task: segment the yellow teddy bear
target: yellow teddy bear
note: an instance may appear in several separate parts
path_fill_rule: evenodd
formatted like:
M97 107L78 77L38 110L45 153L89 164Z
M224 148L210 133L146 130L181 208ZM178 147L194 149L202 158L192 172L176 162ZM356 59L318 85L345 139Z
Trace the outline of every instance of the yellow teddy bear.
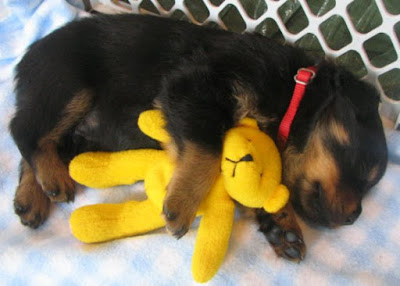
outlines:
M281 162L279 153L273 141L258 128L255 119L244 118L238 126L229 130L225 136L221 164L221 174L200 206L197 213L201 218L192 261L192 271L194 279L198 282L206 282L214 276L222 262L226 252L231 233L235 207L234 200L248 207L255 208L262 208L271 213L277 212L288 202L289 192L285 186L281 184ZM119 204L100 204L81 207L73 212L70 221L71 229L74 236L85 243L101 242L145 233L166 226L161 214L167 185L171 178L174 168L174 163L165 150L142 149L117 152L98 152L81 154L73 159L70 164L70 173L72 178L79 183L94 188L101 188L134 183L143 179L148 199L144 201L130 201ZM141 114L138 123L140 128L144 133L161 142L167 142L171 139L164 128L165 124L160 111L150 110Z

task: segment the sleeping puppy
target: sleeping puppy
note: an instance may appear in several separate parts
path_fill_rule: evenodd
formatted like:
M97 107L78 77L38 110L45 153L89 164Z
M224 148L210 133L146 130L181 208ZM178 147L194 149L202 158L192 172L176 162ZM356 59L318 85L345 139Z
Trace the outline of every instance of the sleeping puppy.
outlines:
M168 230L179 239L185 234L193 220L198 206L219 173L222 143L225 132L245 116L254 117L264 132L276 139L278 135L278 127L288 107L295 85L293 78L299 69L314 65L314 61L297 48L279 44L259 35L238 34L196 26L188 23L148 16L120 15L116 16L99 16L72 22L32 45L17 67L16 80L17 110L10 124L11 133L22 155L20 182L15 194L14 207L23 224L37 229L48 217L50 202L73 201L75 184L68 175L67 164L74 155L85 151L102 150L113 151L140 148L160 148L157 143L140 132L136 124L139 112L156 107L162 109L167 121L167 128L174 141L166 147L176 158L177 168L169 185L163 211ZM258 210L261 229L279 255L294 260L303 259L305 247L293 210L311 223L331 227L353 223L361 212L361 198L383 176L387 161L386 143L378 111L379 95L373 87L358 80L341 68L323 60L318 64L316 76L308 86L293 122L286 146L282 150L285 183L291 191L291 204L273 216Z

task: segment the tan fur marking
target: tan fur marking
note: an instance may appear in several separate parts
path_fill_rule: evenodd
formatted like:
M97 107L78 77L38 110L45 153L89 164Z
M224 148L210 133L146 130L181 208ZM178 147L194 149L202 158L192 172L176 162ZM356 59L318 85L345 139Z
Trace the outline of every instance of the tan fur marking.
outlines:
M379 166L374 166L370 171L368 175L367 179L369 183L375 182L376 179L378 175L379 170Z
M37 182L41 185L43 191L58 191L59 193L54 196L49 196L50 200L59 202L72 200L75 187L73 180L70 177L66 166L59 157L56 144L52 141L47 141L46 143L42 142L41 149L36 152L33 161L35 172Z
M163 149L167 151L170 158L175 162L178 160L179 153L178 148L174 141L172 141L168 143L160 143Z
M44 178L51 176L57 175L59 168L60 170L60 165L64 165L59 158L57 151L57 147L53 141L42 142L40 147L40 151L36 152L33 158L33 162L37 181L42 186L44 190L48 190L52 188L44 186L47 184L43 181L47 181Z
M160 100L157 98L154 99L152 104L154 109L159 109L160 111L162 106Z
M178 157L177 167L171 184L174 185L176 180L181 181L176 183L188 186L188 190L182 190L186 192L193 192L193 198L198 198L202 200L211 187L219 173L220 167L220 157L214 155L192 143L186 143L182 154ZM197 183L193 186L193 182Z
M330 126L330 131L338 142L342 145L350 145L350 138L349 134L345 128L342 124L334 120L332 120Z
M289 258L291 260L298 262L304 258L306 253L306 248L301 230L298 224L294 210L291 203L287 203L281 210L274 214L271 214L271 218L280 229L283 230L283 233L290 232L295 234L299 239L299 240L292 242L287 241L287 240L283 234L280 238L280 244L273 244L272 246L277 255L280 256ZM292 258L284 253L289 247L295 247L300 253L299 257Z
M284 152L284 177L289 187L295 185L297 178L305 178L301 182L301 187L303 194L299 197L303 199L307 198L306 194L315 192L315 183L320 183L322 187L323 197L326 201L330 217L330 221L334 224L342 224L357 209L360 199L356 192L352 191L349 187L340 185L340 171L332 154L325 148L324 143L327 134L332 131L332 123L323 119L317 126L308 141L304 151L300 153L293 147L289 146ZM304 208L310 207L306 201L301 201Z
M183 227L188 229L193 221L198 207L214 183L220 171L220 158L196 145L192 143L186 142L182 154L179 155L175 171L168 187L168 192L164 204L168 212L176 214L177 218L167 222L167 229L173 233Z
M308 152L307 156L305 160L304 169L308 179L312 181L320 182L322 186L325 190L325 196L331 203L334 200L339 178L339 171L336 163L334 159L330 153L325 150L324 146L320 137L316 135L316 138L313 138L310 145L307 146Z
M270 124L276 121L278 119L264 116L266 115L261 114L258 108L258 104L255 95L239 83L237 81L234 85L235 89L235 93L234 96L237 101L237 109L235 113L235 121L237 122L246 117L254 118L259 124L261 129L265 129Z
M25 160L22 160L21 173L21 179L19 184L19 188L25 189L26 186L31 187L35 187L36 184L37 186L37 183L34 172L33 171L29 165Z
M17 188L14 201L16 205L25 209L26 210L19 214L22 222L36 228L38 226L47 218L49 211L49 200L42 191L41 187L37 182L33 170L25 160L22 160L21 165L21 176L18 188Z
M296 178L303 174L307 180L303 182L303 186L304 190L312 190L314 182L320 182L325 191L325 195L331 203L334 199L339 177L339 171L336 162L332 156L324 147L322 136L321 127L317 127L309 140L303 153L297 152L293 147L289 146L284 152L284 161L285 179L289 185L294 185Z
M46 143L48 141L54 141L56 144L62 136L69 129L81 118L86 115L92 104L93 94L91 91L84 89L77 93L64 109L62 118L52 130L45 136L39 141L39 146Z
M285 184L294 185L296 177L302 172L303 163L303 159L304 155L300 153L292 146L288 146L284 151L282 158L283 162L282 161L283 165L284 175Z
M39 140L37 149L32 158L32 162L36 177L37 182L39 183L44 191L55 191L59 193L49 198L54 201L67 201L73 199L74 183L70 177L67 168L58 155L57 146L61 138L65 133L68 130L82 118L87 114L92 104L93 93L85 89L77 93L64 109L62 118L50 132Z

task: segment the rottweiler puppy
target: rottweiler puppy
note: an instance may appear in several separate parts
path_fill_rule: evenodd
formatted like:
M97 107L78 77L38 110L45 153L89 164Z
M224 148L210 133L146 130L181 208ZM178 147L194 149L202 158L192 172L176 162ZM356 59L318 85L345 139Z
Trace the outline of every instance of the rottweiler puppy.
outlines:
M315 66L317 70L315 77L308 85L293 122L286 145L282 150L284 183L291 189L291 204L276 214L270 215L258 210L261 228L279 256L294 260L303 259L305 252L305 245L293 210L310 222L329 227L353 223L361 213L361 199L383 176L387 162L387 149L381 121L378 113L379 95L372 86L357 79L344 69L324 60L317 63L300 49L287 45L283 45L256 34L237 34L158 17L134 15L100 15L70 23L33 44L18 65L16 71L16 112L10 124L11 133L22 155L20 182L17 188L14 202L15 210L24 225L36 228L48 218L50 202L73 201L75 184L69 176L67 166L70 159L78 153L96 150L114 151L139 148L159 148L158 144L141 133L136 124L139 112L156 107L161 109L167 121L167 128L174 141L166 147L176 159L177 167L169 186L163 212L169 231L178 238L185 234L193 220L198 206L220 171L221 149L225 132L245 116L255 118L264 132L277 140L279 125L290 103L295 85L293 78L301 67Z

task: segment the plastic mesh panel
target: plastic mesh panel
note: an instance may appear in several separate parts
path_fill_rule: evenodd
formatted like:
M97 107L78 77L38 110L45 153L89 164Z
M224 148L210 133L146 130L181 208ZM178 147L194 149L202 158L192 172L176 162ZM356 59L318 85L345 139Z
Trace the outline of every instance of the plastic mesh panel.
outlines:
M96 0L120 11L138 13L152 13L168 17L180 18L202 25L218 25L224 29L230 30L241 33L254 31L273 38L293 43L317 55L325 54L335 59L359 77L364 78L374 83L380 89L383 99L384 113L395 121L400 111L400 0L289 0L285 1L243 0L122 0L118 1L106 0Z

